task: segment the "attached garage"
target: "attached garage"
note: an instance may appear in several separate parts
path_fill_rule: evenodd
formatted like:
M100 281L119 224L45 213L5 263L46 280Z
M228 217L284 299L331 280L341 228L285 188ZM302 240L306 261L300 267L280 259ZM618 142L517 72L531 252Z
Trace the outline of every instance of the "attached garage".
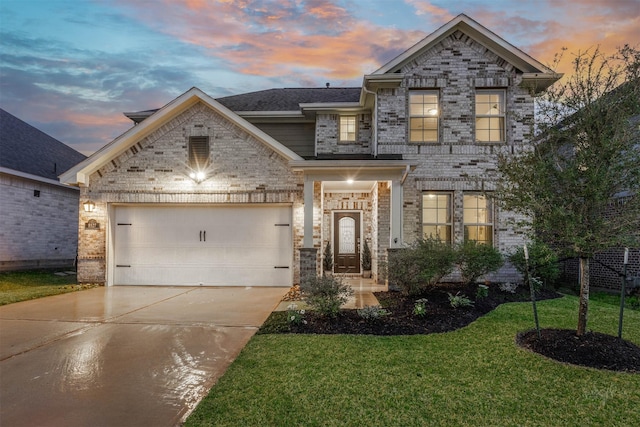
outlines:
M229 286L291 286L293 281L292 206L272 205L220 205L198 206L119 205L114 207L112 223L113 249L112 268L114 285Z

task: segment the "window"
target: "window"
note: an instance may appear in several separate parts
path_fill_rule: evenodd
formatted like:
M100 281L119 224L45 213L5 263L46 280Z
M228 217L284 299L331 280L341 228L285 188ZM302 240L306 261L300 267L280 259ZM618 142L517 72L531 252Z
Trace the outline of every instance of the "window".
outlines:
M476 117L476 141L483 142L501 142L505 141L505 104L504 99L505 95L503 90L476 90L476 97L475 109Z
M342 142L356 142L357 116L340 116L339 121L340 132L340 136L339 140Z
M444 242L452 243L452 221L451 194L443 193L434 193L424 193L422 199L422 229L423 237L428 238L436 238Z
M413 91L409 93L409 107L410 123L409 138L410 142L438 142L439 95L437 91Z
M465 194L463 197L463 207L464 241L474 240L480 243L489 244L493 244L493 216L491 203L487 196L475 194Z
M191 169L197 172L200 172L207 168L209 160L209 137L205 136L189 137L189 165Z

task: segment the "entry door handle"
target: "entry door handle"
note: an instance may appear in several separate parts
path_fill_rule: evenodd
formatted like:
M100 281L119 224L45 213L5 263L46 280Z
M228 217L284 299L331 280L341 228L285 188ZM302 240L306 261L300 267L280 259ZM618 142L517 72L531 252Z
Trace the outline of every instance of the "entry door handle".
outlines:
M204 240L206 243L206 230L204 230L203 233Z

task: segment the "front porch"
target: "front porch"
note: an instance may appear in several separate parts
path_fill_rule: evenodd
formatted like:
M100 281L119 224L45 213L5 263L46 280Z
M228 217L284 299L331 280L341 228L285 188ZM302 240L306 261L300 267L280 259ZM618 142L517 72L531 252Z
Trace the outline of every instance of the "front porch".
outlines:
M303 237L300 252L300 279L323 274L326 247L330 245L333 264L330 271L335 274L361 275L364 270L362 264L362 254L366 243L371 253L371 271L372 283L380 283L381 277L379 270L386 260L388 248L402 247L403 199L403 185L412 166L406 162L398 160L320 160L292 164L294 170L304 172Z

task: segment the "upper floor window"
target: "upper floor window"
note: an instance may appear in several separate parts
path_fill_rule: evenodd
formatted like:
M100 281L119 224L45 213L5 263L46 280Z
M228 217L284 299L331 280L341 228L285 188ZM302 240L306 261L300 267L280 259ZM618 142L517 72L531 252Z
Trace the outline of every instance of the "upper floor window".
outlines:
M493 242L493 210L491 202L486 196L479 194L465 194L463 198L464 241L473 240L482 243L491 245Z
M438 239L443 242L452 243L452 225L453 219L451 202L452 196L450 193L437 193L429 192L422 195L422 229L423 237Z
M356 142L357 126L357 118L354 114L353 116L340 116L339 120L340 138L339 137L340 142Z
M505 141L505 95L504 90L482 90L478 89L476 92L475 113L476 117L476 141L483 142L501 142Z
M411 91L409 94L409 109L410 121L409 138L410 142L438 142L439 95L438 91Z
M196 172L201 172L208 166L210 153L209 144L209 136L193 136L189 138L188 152L189 154L189 167Z

